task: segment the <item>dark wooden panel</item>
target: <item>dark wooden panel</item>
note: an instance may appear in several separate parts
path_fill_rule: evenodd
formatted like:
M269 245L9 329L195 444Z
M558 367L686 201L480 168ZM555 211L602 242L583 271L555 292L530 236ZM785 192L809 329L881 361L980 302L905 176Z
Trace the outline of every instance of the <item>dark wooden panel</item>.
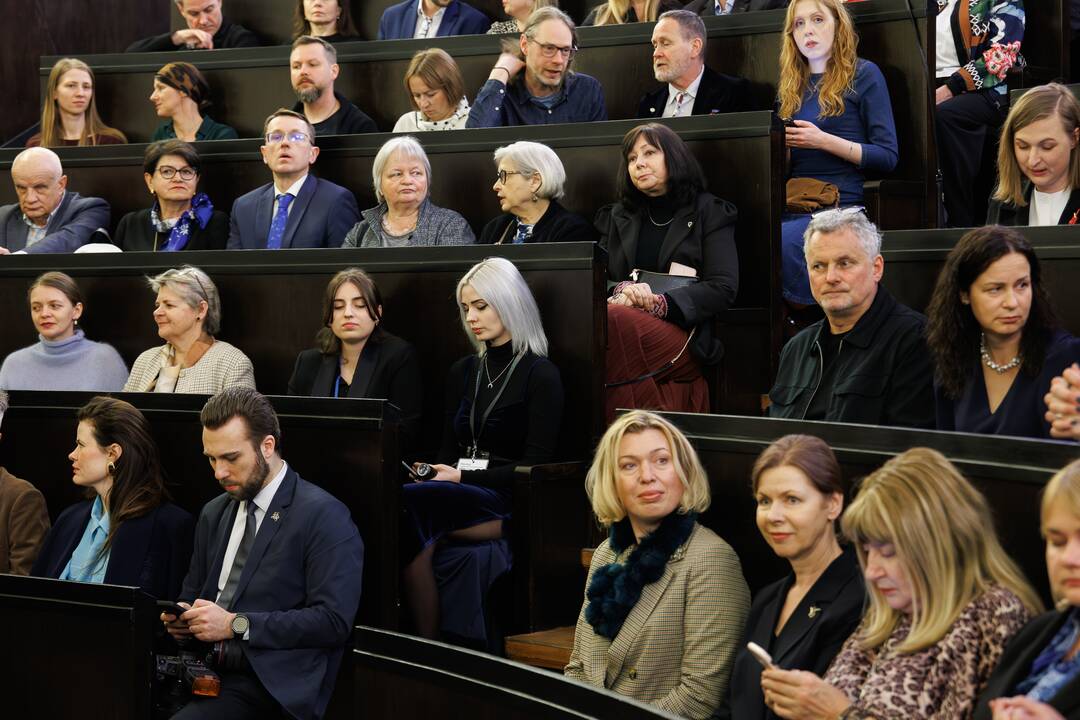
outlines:
M948 253L968 229L933 230L888 232L884 234L883 249L885 268L883 283L895 297L905 304L922 312L928 304L941 269ZM1080 231L1071 226L1052 226L1048 227L1017 228L1032 244L1040 260L1051 301L1065 328L1075 334L1080 334L1080 285L1075 281L1080 275Z
M282 455L301 476L325 489L348 506L365 542L363 594L357 621L392 628L397 627L398 545L398 511L397 432L392 408L385 410L388 421L384 421L384 401L367 400L339 400L274 397L273 402L282 427ZM5 415L0 463L17 476L30 481L43 492L53 519L68 506L81 500L81 489L72 483L68 454L73 447L76 427L75 412L92 394L12 392L12 405ZM173 500L197 518L204 504L222 492L202 452L201 426L197 414L207 399L203 396L121 395L142 410L152 426Z
M1047 601L1049 596L1038 516L1039 491L1052 474L1080 455L1080 448L1076 444L1003 437L830 423L711 415L670 414L666 415L685 432L699 454L709 476L713 496L712 507L701 519L735 547L752 592L788 573L789 565L774 555L755 525L755 507L750 485L750 471L757 456L768 444L784 435L794 433L812 434L828 442L835 452L848 483L873 471L889 458L912 447L929 447L944 453L987 497L993 509L1001 542Z
M1028 65L1021 74L1024 87L1031 87L1051 81L1066 82L1070 79L1069 46L1072 35L1069 16L1070 0L1041 0L1037 3L1025 3L1025 26L1022 53Z
M3 675L1 681L5 717L45 720L79 717L88 720L144 720L151 717L152 640L158 613L150 597L133 588L0 575L0 634L4 639ZM63 691L56 691L62 681Z

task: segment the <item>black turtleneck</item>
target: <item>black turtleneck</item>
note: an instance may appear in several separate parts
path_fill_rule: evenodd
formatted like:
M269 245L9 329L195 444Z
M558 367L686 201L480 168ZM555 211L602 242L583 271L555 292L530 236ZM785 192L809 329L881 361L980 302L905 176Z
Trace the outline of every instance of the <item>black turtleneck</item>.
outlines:
M487 348L486 367L483 356L471 355L456 362L450 370L447 384L443 438L438 461L445 464L456 464L459 458L466 456L473 441L470 425L470 411L476 396L475 428L480 437L476 440L479 449L490 454L489 470L462 472L462 482L509 490L515 466L549 462L554 459L562 421L563 391L558 369L548 360L526 352L511 373L508 368L513 361L512 341L499 346ZM505 382L505 389L481 430L481 418Z
M668 194L653 198L648 196L641 210L641 228L637 246L634 267L643 270L654 272L665 272L659 268L659 257L661 246L677 209L673 200Z

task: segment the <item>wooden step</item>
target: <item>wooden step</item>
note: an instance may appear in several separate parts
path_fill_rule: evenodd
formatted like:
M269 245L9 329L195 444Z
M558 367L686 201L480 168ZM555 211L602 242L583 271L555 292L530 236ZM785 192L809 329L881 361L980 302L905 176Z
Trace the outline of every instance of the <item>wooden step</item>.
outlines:
M574 639L574 626L567 626L536 632L505 637L506 656L510 659L527 665L561 671L569 661Z

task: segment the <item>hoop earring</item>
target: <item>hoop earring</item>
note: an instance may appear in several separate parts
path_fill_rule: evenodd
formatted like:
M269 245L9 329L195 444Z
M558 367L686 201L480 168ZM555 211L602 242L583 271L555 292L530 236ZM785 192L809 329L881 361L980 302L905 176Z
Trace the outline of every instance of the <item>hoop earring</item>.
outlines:
M107 470L110 475L111 475L115 474L116 470L116 466L114 462L110 461L107 465Z

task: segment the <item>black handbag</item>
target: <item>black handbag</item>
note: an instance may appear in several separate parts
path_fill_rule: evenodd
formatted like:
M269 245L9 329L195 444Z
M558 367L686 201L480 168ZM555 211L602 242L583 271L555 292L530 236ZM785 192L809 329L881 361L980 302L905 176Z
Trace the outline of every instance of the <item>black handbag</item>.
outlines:
M631 273L634 282L648 284L654 294L664 294L673 289L682 288L697 283L699 279L693 276L678 275L640 270L636 270Z

